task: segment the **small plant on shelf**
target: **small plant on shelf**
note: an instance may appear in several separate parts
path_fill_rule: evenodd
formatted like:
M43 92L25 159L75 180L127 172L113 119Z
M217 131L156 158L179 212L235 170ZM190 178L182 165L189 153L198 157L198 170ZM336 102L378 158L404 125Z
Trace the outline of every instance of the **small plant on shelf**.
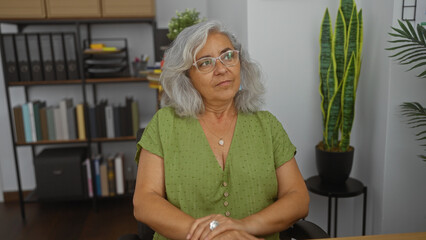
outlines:
M171 19L168 25L169 29L169 34L168 32L167 36L172 42L174 40L183 29L189 26L205 21L205 18L200 18L200 12L196 11L196 9L187 9L183 12L180 12L176 11L176 17L171 18Z

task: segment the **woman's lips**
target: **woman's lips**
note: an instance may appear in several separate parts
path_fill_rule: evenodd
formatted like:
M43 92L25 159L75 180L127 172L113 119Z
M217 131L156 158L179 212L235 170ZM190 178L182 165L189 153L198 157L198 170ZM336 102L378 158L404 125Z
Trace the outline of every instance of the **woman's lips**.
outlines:
M230 80L227 80L219 82L216 86L226 86L230 85L232 81Z

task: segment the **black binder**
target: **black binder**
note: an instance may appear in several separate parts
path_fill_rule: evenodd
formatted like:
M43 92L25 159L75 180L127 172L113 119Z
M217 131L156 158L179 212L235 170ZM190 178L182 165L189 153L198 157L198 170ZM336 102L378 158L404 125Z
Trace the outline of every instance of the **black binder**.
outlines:
M67 78L67 74L65 62L65 54L63 41L63 37L62 33L53 33L52 35L53 53L56 76L57 81L58 80L66 80Z
M51 38L50 34L40 34L40 38L41 52L42 57L43 69L44 79L48 81L56 80L55 73L53 62Z
M6 81L11 82L15 82L19 81L19 78L17 65L15 51L16 50L13 35L3 35L2 37L3 49L5 60L5 65L4 63L5 69L4 69L6 80Z
M76 45L75 34L73 33L65 33L64 36L64 44L65 48L66 62L68 74L68 79L79 79L79 70L77 58L77 49Z
M28 34L27 37L28 42L29 54L31 69L32 77L32 81L42 81L43 79L42 69L41 62L40 49L39 38L37 34Z
M31 79L30 67L28 55L28 50L27 46L26 35L22 34L17 34L16 36L15 34L15 39L17 54L19 73L20 82L21 81L30 81Z

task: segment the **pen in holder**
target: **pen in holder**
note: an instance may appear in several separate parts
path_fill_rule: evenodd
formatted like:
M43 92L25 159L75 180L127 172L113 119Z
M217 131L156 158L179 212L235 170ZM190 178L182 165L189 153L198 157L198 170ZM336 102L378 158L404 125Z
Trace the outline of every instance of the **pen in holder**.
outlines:
M141 71L146 70L147 66L147 61L141 61L138 59L136 59L133 63L132 61L132 66L133 72L132 76L135 77L142 77L142 75L140 73Z

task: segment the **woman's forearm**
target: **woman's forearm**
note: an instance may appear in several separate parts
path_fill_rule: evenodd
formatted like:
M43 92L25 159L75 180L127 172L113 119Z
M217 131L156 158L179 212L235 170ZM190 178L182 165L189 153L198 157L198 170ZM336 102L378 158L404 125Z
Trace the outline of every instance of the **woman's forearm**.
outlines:
M170 239L185 239L194 220L195 219L186 214L174 206L162 197L155 193L144 193L138 197L134 196L134 214L136 219L149 225L153 230Z
M248 233L257 236L261 236L279 232L288 228L298 220L307 216L309 209L309 196L303 193L294 192L290 192L266 208L254 214L242 219Z

